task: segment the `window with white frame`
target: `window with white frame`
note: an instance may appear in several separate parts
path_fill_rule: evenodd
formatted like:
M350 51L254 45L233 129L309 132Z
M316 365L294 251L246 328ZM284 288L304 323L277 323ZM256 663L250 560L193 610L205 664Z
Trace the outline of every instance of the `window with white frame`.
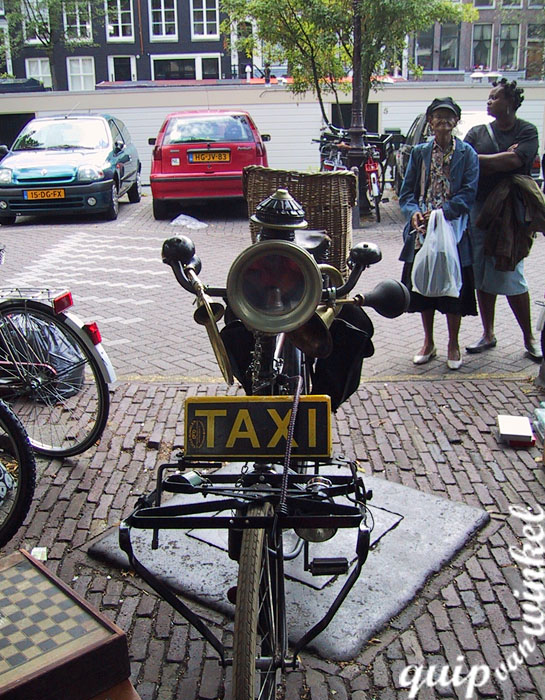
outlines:
M432 70L433 66L433 52L434 32L434 28L433 26L428 29L417 33L415 40L415 63L424 70Z
M132 0L107 0L106 5L106 24L107 42L131 41L134 40L134 32L133 9Z
M0 26L0 73L12 74L12 64L9 41L8 30L7 26Z
M41 25L45 27L48 34L49 30L49 10L47 5L42 3L38 5L37 0L29 0L23 4L23 31L24 39L26 44L40 44L39 32L38 27Z
M178 39L177 18L177 4L176 0L149 0L150 30L151 40L171 40L173 41Z
M493 24L475 24L473 27L473 37L472 48L473 54L472 63L474 70L490 70L491 66L491 58L492 36Z
M70 91L95 90L95 69L93 57L67 57L67 64L68 86Z
M66 38L70 40L87 41L92 40L91 13L90 5L72 3L67 7L63 6L63 19Z
M181 54L179 55L151 55L152 79L157 80L199 80L209 78L219 79L220 75L220 54Z
M500 45L498 67L499 70L518 70L519 38L520 25L516 24L502 24L500 27Z
M46 58L27 58L25 61L25 72L27 78L34 78L40 81L47 88L52 88L52 82L49 60Z
M474 6L477 8L489 9L493 9L495 6L495 0L474 0Z
M528 0L528 5L529 9L535 8L539 8L543 9L545 6L545 0Z
M197 39L201 38L212 39L219 37L219 15L218 0L192 0L192 38Z
M522 0L502 0L502 6L505 8L521 8L522 6Z

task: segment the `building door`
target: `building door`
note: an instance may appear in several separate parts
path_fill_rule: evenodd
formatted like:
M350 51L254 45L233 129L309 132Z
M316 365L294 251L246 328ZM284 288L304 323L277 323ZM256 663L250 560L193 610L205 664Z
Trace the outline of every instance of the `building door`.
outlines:
M108 58L109 62L109 72L110 80L115 81L127 81L136 80L136 73L133 56L111 56Z

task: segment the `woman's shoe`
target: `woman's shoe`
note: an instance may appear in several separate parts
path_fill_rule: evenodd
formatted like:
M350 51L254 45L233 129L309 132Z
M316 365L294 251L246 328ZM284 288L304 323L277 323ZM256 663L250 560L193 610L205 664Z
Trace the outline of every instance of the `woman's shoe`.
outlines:
M437 352L435 346L428 354L418 355L413 356L413 363L416 365L422 365L427 363L436 356Z
M543 358L540 345L535 341L526 341L525 344L526 353L529 358L536 362L540 362Z
M447 365L450 370L458 370L462 365L462 358L460 350L458 349L457 353L458 355L458 359L455 359L447 358Z
M487 341L483 336L480 340L473 344L466 346L466 352L470 354L477 354L482 352L493 348L497 346L497 341L495 337L490 341Z

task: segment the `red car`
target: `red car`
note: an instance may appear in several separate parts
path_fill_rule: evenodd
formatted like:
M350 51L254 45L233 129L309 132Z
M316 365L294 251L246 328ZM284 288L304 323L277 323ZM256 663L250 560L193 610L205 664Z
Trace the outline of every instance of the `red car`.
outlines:
M153 214L156 219L166 218L169 202L218 198L242 198L242 169L250 165L268 166L267 155L264 142L271 140L269 135L260 135L250 115L244 111L209 110L205 111L191 111L172 113L167 116L156 139L149 139L149 143L154 146L150 179L153 201Z

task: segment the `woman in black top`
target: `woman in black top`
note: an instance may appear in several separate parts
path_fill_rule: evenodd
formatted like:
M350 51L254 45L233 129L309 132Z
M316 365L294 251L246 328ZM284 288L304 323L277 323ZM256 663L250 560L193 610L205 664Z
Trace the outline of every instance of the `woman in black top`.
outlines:
M522 259L513 271L496 270L494 257L485 254L484 247L485 232L475 224L484 202L492 190L505 176L517 174L530 175L532 164L538 151L538 136L535 126L516 117L516 112L523 100L523 90L517 87L516 81L509 82L503 77L500 82L494 83L487 102L487 112L495 118L492 124L473 127L464 139L472 145L479 155L480 174L476 201L471 212L471 235L475 282L484 335L475 343L465 348L468 353L477 353L495 347L497 342L494 333L494 319L496 298L499 293L505 295L522 331L526 353L533 360L540 361L542 356L541 350L532 333L528 287L524 274Z

